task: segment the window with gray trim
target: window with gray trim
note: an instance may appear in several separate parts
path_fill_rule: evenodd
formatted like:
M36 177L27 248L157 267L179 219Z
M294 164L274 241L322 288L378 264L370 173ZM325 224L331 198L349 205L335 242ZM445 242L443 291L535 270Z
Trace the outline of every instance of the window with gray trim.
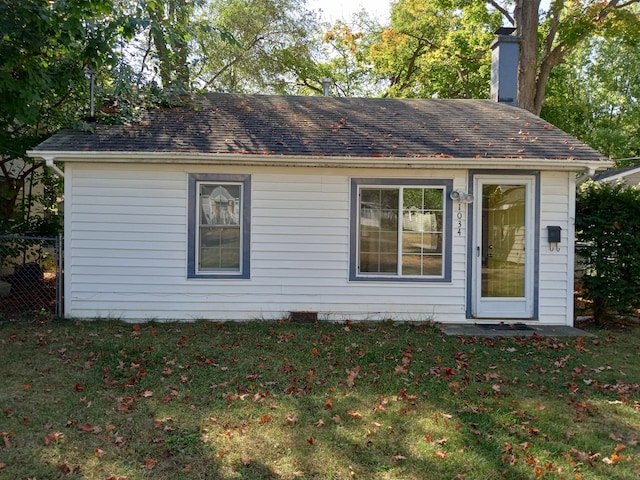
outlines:
M352 179L352 218L350 280L444 281L450 279L450 236L445 232L450 231L451 208L448 193L453 182L433 180L382 180Z
M250 236L250 177L246 175L228 175L190 174L189 185L188 278L249 278L250 268L249 242Z

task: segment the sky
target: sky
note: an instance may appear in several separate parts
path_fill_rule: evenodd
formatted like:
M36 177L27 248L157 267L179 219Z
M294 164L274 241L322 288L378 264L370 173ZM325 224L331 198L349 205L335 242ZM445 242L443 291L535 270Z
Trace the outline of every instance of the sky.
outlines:
M365 9L379 20L386 22L389 17L391 0L308 0L307 4L309 9L314 10L322 10L324 18L328 21L333 23L337 20L349 20L352 13Z

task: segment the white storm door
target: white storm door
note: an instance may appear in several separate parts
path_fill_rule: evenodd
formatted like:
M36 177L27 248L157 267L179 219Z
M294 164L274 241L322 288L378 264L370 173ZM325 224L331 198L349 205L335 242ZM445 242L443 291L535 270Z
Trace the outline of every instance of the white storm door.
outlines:
M534 192L535 178L527 176L484 176L480 175L475 177L474 191L476 195L474 217L475 221L474 238L475 251L473 293L474 316L478 318L501 318L528 319L533 317L534 295Z

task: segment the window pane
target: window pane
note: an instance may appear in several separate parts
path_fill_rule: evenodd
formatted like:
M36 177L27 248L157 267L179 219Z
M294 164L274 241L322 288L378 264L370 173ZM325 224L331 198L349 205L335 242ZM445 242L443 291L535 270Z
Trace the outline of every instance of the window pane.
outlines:
M239 271L241 266L241 254L242 250L240 221L242 217L241 212L241 186L230 184L207 184L199 185L199 246L198 271Z
M442 234L444 195L444 190L439 188L404 188L403 193L402 238L402 274L418 276L442 274Z
M360 197L360 221L359 258L360 272L367 273L397 273L398 227L398 216L399 194L398 189L362 189Z
M200 243L199 270L215 270L219 269L230 270L238 270L240 267L240 227L203 227L200 231Z
M359 219L359 273L381 273L411 276L443 276L443 228L445 197L445 188L397 187L399 188L364 188L360 190Z
M204 225L239 225L240 221L240 191L241 189L239 185L225 185L205 184L200 186L200 204L201 208L200 223Z

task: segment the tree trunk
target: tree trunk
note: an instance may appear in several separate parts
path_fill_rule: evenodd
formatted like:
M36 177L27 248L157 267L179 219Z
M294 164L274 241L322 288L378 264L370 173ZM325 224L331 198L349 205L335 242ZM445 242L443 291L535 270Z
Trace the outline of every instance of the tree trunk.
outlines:
M538 115L535 101L537 88L539 43L538 36L538 13L540 4L540 0L517 0L515 8L514 16L516 32L520 39L519 71L518 86L518 105L523 108Z

